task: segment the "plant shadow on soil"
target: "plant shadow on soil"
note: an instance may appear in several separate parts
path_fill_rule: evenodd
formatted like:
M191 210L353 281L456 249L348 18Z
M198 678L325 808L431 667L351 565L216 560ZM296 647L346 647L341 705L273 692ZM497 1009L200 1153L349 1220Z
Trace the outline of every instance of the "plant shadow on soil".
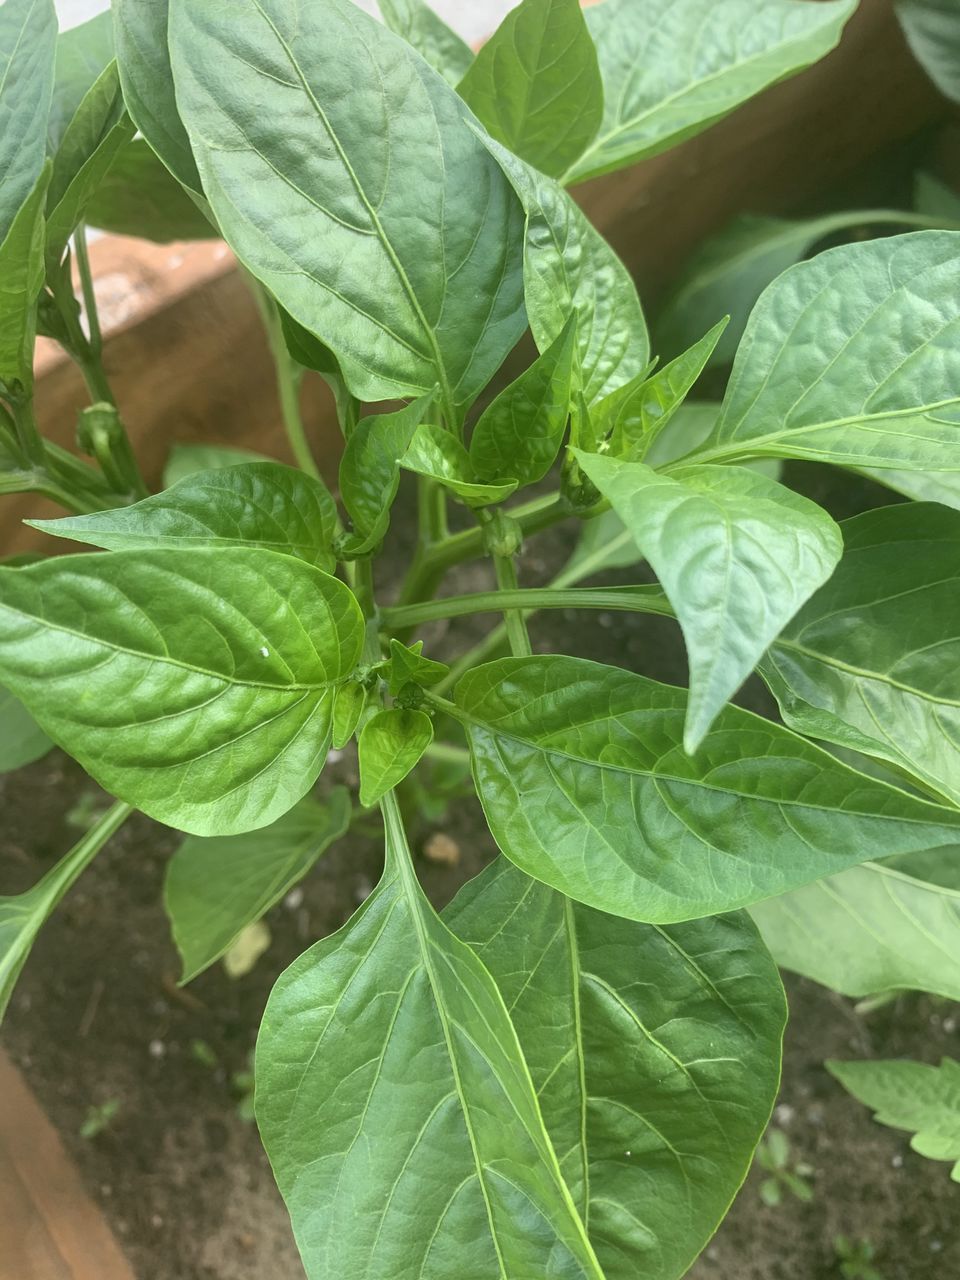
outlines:
M242 1117L237 1076L247 1071L262 1009L278 973L307 945L342 925L371 890L383 861L378 840L352 834L333 847L293 896L269 913L272 944L249 976L231 981L217 964L182 991L176 985L178 965L161 902L163 873L179 835L139 816L123 829L80 881L40 936L13 997L3 1033L4 1046L34 1089L143 1280L303 1280L285 1212L253 1124ZM849 1001L787 974L790 1005L783 1082L774 1120L788 1135L792 1160L812 1165L813 1199L805 1205L787 1195L777 1209L763 1205L758 1190L762 1176L753 1171L725 1223L690 1274L696 1280L827 1280L841 1275L832 1242L837 1234L870 1240L881 1280L953 1280L960 1275L960 1188L948 1178L948 1166L927 1161L909 1150L908 1135L883 1128L823 1070L824 1058L960 1057L960 1008L925 996L907 995L862 1017ZM41 762L0 779L0 889L5 895L26 889L77 839L75 809L104 799L79 767L57 750ZM686 679L682 648L672 623L630 614L570 613L540 615L530 624L535 651L548 653L562 635L563 650L679 683ZM454 869L419 860L426 889L439 907L496 853L475 800L457 801L443 820L420 830L418 842L437 829L455 840L461 858ZM841 517L891 498L873 486L809 466L795 470L790 480ZM544 582L570 551L570 533L552 532L530 542L520 567L524 583ZM487 618L434 625L425 632L431 656L461 652L493 623ZM409 552L413 531L398 518L382 580L394 581ZM90 1109L116 1100L120 1110L100 1134L84 1139L78 1134ZM488 582L484 568L467 566L449 581L450 591L477 590ZM356 783L355 758L346 752L321 780ZM739 701L767 714L772 706L757 682L750 682ZM609 575L605 581L636 582L644 575L636 569Z

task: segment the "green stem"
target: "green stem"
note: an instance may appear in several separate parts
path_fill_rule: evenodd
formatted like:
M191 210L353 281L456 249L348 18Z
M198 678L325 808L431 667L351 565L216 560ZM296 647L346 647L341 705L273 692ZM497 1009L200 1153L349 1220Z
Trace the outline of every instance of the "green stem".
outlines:
M300 406L300 392L303 372L293 359L288 350L277 305L273 298L253 276L244 272L258 307L266 334L274 365L283 424L293 456L299 467L315 479L320 479L321 475L308 442Z
M466 749L445 743L433 742L425 749L424 756L444 762L460 764L470 764L470 753Z
M504 619L511 651L514 656L530 656L532 651L522 607L510 607L505 598L512 594L521 595L518 583L514 555L493 555L493 559L496 578L499 589L500 607L504 612Z
M360 662L371 665L380 661L381 657L379 613L375 602L372 562L368 557L355 562L353 590L366 621L363 649Z
M432 621L488 612L523 610L527 615L539 609L577 608L622 610L674 616L666 597L655 585L618 588L518 588L505 582L498 591L481 592L441 598L412 605L388 607L381 611L382 624L389 631L399 628L420 626Z
M25 397L11 404L11 408L18 445L24 457L38 469L43 469L46 462L45 448L36 423L33 410L32 399Z
M88 348L93 359L99 364L102 352L102 335L88 252L85 224L81 223L77 228L74 237L74 242L79 275L89 331Z

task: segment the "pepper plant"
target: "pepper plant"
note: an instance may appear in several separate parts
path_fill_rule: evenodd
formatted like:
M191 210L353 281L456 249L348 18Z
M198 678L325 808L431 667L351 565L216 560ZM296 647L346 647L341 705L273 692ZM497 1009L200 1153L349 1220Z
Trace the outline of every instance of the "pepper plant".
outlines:
M166 901L188 980L217 959L361 815L380 808L385 846L384 877L346 926L309 948L278 980L263 1018L256 1058L256 1115L310 1277L608 1278L682 1276L718 1224L747 1171L777 1090L785 1006L777 968L748 909L777 949L779 895L873 893L878 921L937 885L871 859L951 856L960 838L960 739L956 677L960 511L908 501L838 524L774 475L778 459L803 458L876 473L960 474L960 233L930 229L833 249L773 281L747 320L722 406L683 404L724 331L721 311L686 350L654 354L633 280L567 190L672 146L834 47L854 0L609 0L583 15L574 0L524 0L476 56L417 0L383 0L383 26L344 0L115 0L113 15L57 39L51 0L7 0L0 8L3 185L0 189L0 426L4 489L52 496L72 514L35 526L96 549L0 567L0 668L13 757L28 759L52 738L118 801L30 893L0 901L0 972L4 1004L38 927L133 807L187 833L167 876ZM190 471L157 495L145 487L104 373L83 221L164 237L208 228L225 238L254 283L271 338L298 470L264 459ZM419 885L399 790L426 761L468 753L474 786L501 855L438 916ZM534 610L603 608L675 618L689 658L689 690L566 653L533 653L526 620ZM81 419L81 459L40 437L32 405L32 352L37 329L62 344L84 371L94 403ZM331 384L344 436L337 500L320 478L297 417L296 384L306 368ZM417 479L419 540L400 587L378 567L403 471ZM524 543L561 520L582 531L570 564L549 587L522 586ZM431 620L500 613L504 622L476 651L431 653L415 633ZM909 936L857 976L867 987L930 984L934 958ZM357 740L360 793L315 788L329 751ZM782 723L729 704L754 669L776 694ZM450 595L446 572L480 556L491 564L491 589ZM646 560L656 584L581 586L598 569ZM512 380L491 381L528 326L538 353ZM942 909L923 934L956 945L956 920ZM87 319L73 296L76 261Z

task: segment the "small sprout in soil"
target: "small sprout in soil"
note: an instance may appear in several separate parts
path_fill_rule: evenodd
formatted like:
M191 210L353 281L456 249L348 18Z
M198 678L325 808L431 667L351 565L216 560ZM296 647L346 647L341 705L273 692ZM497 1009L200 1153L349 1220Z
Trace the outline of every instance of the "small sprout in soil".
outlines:
M809 1181L815 1172L812 1166L802 1161L790 1164L790 1142L782 1130L771 1128L757 1149L756 1162L770 1175L760 1183L759 1195L765 1205L774 1209L782 1204L785 1191L804 1204L811 1201L814 1193Z
M190 1048L190 1055L201 1065L212 1070L219 1065L219 1059L213 1048L204 1039L196 1038L191 1041Z
M92 1140L107 1129L113 1121L120 1109L120 1100L112 1097L102 1104L89 1106L79 1131L80 1137L86 1140Z
M834 1240L833 1245L839 1267L840 1274L848 1280L884 1280L883 1274L872 1265L876 1252L872 1243L866 1238L852 1239L843 1235L837 1235Z

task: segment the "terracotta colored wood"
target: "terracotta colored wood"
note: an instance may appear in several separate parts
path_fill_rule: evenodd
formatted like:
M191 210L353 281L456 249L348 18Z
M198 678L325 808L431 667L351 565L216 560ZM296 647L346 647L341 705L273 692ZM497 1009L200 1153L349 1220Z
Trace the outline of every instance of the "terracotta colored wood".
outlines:
M9 1059L0 1051L0 1280L135 1280L132 1272L98 1208L90 1199L55 1132Z

